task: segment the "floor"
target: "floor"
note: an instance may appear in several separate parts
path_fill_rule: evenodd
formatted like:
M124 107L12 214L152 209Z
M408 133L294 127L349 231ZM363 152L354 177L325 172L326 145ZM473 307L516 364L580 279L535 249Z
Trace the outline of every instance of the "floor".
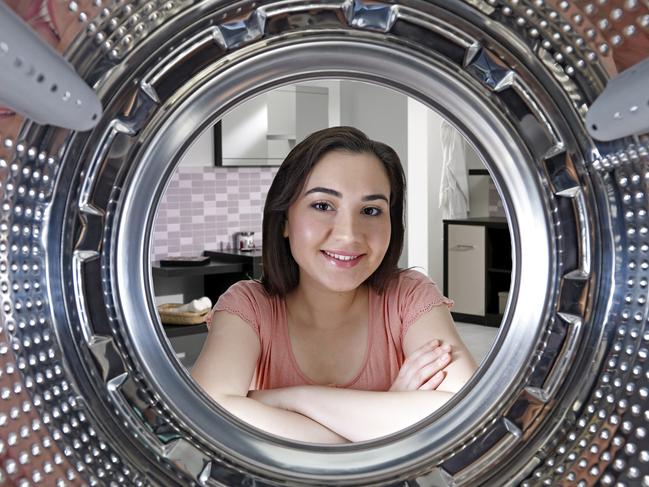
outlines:
M455 322L456 327L463 341L479 365L485 357L486 357L499 330L498 328L466 323Z

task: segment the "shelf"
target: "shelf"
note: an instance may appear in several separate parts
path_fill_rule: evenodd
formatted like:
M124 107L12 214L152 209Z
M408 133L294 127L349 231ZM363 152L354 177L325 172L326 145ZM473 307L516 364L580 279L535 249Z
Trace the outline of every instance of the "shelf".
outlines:
M508 229L507 219L504 217L469 217L467 218L443 219L443 223L448 224L473 225L482 226L486 227L488 230L493 228L500 229Z
M502 313L486 313L485 318L485 324L486 326L490 326L499 327L502 322L502 320L504 316Z
M498 327L500 326L504 315L497 313L487 313L484 315L474 315L468 314L458 313L451 311L451 314L454 321L464 323L471 323L481 325L483 326Z
M497 268L488 268L487 271L490 272L494 273L511 274L511 269Z

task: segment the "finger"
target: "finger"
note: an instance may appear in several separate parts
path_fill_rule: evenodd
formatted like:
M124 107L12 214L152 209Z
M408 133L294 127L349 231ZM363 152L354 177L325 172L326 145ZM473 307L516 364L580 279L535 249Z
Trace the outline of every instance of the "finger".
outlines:
M417 371L413 379L414 384L412 385L416 388L419 387L433 376L444 369L450 362L451 359L450 354L446 353L446 354L429 363Z
M446 375L445 371L439 371L434 375L427 381L419 387L419 390L435 390L443 381Z
M439 347L441 344L440 340L434 339L424 344L418 348L406 358L406 361L416 360L423 355Z
M404 372L402 376L395 382L394 387L403 390L417 390L434 375L445 368L451 359L446 355L417 369L410 369Z
M446 345L442 345L432 350L413 359L413 361L408 365L411 370L415 372L424 367L442 358L446 360L447 356L450 356L450 346Z
M451 352L451 346L447 344L445 344L438 347L437 347L430 352L431 354L431 361Z
M417 348L404 362L401 367L392 388L400 389L402 387L408 390L416 390L424 381L429 379L431 375L445 366L445 363L440 367L432 367L428 376L421 372L421 369L434 363L437 359L441 358L450 351L450 346L442 344L439 339L434 339Z

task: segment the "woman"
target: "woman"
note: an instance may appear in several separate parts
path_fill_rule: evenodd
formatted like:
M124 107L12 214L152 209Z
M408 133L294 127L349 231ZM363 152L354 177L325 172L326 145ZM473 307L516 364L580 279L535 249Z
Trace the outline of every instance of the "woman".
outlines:
M268 192L263 219L263 276L261 281L239 281L220 297L208 319L209 334L191 375L215 401L238 418L271 433L296 440L324 443L338 443L367 440L395 432L428 416L459 390L475 371L475 363L456 332L448 309L452 304L427 277L417 271L397 269L404 236L403 220L405 177L397 154L387 145L370 140L360 131L350 127L337 127L317 131L295 147L282 164Z

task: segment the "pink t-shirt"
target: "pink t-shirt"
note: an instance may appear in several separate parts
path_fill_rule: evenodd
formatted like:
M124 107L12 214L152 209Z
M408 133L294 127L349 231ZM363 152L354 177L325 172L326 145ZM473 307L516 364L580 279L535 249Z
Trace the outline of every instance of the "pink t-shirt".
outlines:
M388 390L397 375L404 360L402 341L410 325L433 307L442 304L451 307L453 302L442 295L437 287L426 275L414 270L404 270L394 279L382 295L370 289L369 295L369 328L365 359L359 373L349 383L338 385L344 388L380 391ZM260 339L261 352L253 380L252 388L265 389L314 384L300 369L292 350L288 333L286 308L284 299L274 296L269 296L259 282L250 280L235 283L221 296L206 320L209 329L214 311L227 311L238 316L250 325Z

